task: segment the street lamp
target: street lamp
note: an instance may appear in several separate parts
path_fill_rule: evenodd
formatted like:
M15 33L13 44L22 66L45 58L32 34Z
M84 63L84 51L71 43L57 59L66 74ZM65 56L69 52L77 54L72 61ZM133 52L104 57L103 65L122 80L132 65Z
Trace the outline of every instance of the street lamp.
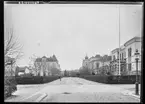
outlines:
M138 50L136 49L135 55L136 65L136 79L135 88L136 86L135 94L138 95L139 95L139 88L138 84L139 86L138 77L138 66L139 54Z

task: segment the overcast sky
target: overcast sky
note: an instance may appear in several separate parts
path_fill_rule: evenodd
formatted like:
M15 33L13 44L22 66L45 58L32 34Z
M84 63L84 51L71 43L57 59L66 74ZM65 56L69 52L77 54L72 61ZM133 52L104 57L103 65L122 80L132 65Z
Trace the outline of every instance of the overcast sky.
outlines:
M49 57L55 54L59 62L60 66L62 70L67 70L80 68L82 64L82 60L86 54L90 57L98 54L102 55L107 54L109 55L112 50L119 47L119 12L118 5L88 4L37 4L33 5L29 4L22 5L22 4L13 5L5 5L4 10L4 19L6 27L13 27L14 33L19 39L20 43L24 45L22 51L24 52L24 56L20 61L19 59L18 65L23 66L28 65L29 61L29 57L34 54L41 57L45 55ZM142 6L136 5L120 5L120 25L121 45L127 41L135 36L141 36L141 24L142 10Z

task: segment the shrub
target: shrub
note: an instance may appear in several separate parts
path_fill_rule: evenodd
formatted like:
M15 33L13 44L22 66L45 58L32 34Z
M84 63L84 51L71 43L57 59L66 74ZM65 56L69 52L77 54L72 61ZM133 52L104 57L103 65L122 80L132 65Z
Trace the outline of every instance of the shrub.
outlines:
M15 78L16 77L10 76L5 76L4 79L4 98L6 98L10 96L13 92L17 90L17 84Z
M44 76L43 79L43 83L46 83L59 79L59 76Z
M60 77L58 76L26 76L28 77L24 76L26 77L16 77L16 80L18 84L38 84L47 83L58 79Z
M136 80L136 76L134 75L118 76L104 75L89 75L85 76L79 76L82 78L93 81L102 83L115 84L135 84ZM139 84L141 81L141 79L139 75Z
M18 84L39 84L43 83L43 77L39 76L24 76L20 77L21 76L17 77L16 76L16 80Z

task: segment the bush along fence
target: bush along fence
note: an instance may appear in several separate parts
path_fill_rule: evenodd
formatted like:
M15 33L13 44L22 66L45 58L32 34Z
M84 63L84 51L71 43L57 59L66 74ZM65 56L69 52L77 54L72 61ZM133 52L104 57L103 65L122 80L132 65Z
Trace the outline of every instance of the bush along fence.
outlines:
M18 77L17 75L16 80L17 84L38 84L47 83L58 79L60 77L56 76L31 76L27 77L29 76L25 77L19 77L21 76Z
M120 76L116 76L102 75L97 75L91 76L93 75L89 75L85 76L80 76L81 78L85 78L84 79L93 81L101 83L112 84L135 84L136 80L136 75L132 75ZM141 76L138 76L139 82L140 84L141 80Z
M4 99L10 96L11 96L12 93L17 90L17 85L16 87L17 84L14 76L9 77L11 76L5 76L4 79Z

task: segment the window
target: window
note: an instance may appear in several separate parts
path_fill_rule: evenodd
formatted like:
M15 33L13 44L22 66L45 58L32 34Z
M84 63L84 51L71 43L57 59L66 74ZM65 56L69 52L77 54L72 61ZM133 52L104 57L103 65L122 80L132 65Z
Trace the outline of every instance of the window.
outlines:
M132 48L129 48L128 51L128 57L131 57L132 53Z
M117 69L117 65L115 63L115 71Z
M115 59L115 54L113 59L114 61Z
M129 63L128 66L128 70L131 71L131 63Z
M130 47L128 50L128 57L130 57Z
M99 67L99 63L98 62L96 66L97 66L98 69Z
M124 59L126 57L126 53L124 51Z
M122 61L124 59L123 52L122 54Z
M132 55L132 48L130 48L130 58Z

